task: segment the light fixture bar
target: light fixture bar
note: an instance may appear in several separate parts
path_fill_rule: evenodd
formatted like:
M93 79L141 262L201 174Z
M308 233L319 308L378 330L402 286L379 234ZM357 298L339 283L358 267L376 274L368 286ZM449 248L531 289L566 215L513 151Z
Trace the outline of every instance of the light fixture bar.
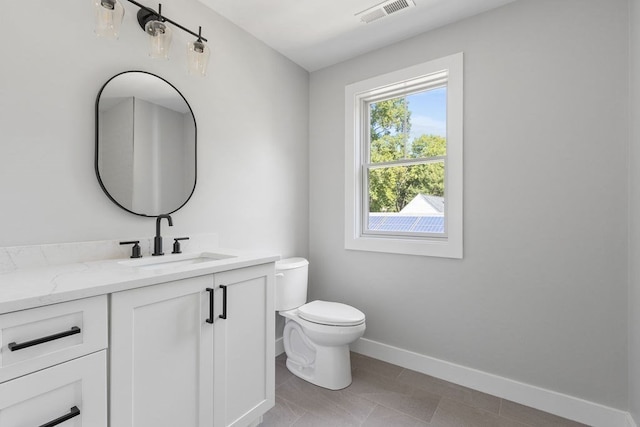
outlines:
M196 37L200 40L207 42L208 40L199 34L194 32L161 14L146 6L145 6L134 0L126 0L134 5L149 13L142 16L138 12L138 21L144 31L145 27L146 21L150 20L152 17L156 17L165 22L169 22L174 26Z

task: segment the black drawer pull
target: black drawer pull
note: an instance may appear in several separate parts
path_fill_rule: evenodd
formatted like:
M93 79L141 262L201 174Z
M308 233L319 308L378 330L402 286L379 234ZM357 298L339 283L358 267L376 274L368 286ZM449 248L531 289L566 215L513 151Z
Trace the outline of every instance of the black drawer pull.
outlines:
M227 285L220 285L220 289L221 287L223 291L223 313L218 317L222 319L227 319Z
M8 344L8 347L11 351L15 351L40 344L81 333L81 329L77 326L73 326L69 331L62 332L33 340L18 344L14 342Z
M210 288L206 288L206 291L209 292L209 318L206 319L206 322L212 324L214 323L214 289Z
M69 413L62 416L56 419L46 423L40 426L41 427L53 427L58 425L62 423L79 415L80 415L80 410L75 406L71 408Z

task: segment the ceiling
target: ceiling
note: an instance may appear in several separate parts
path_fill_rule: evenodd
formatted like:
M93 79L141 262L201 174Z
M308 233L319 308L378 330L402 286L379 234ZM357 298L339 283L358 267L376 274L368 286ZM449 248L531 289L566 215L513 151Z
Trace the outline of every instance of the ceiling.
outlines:
M516 0L415 0L416 7L404 9L368 24L363 23L354 15L382 2L380 0L198 0L301 66L311 72L377 49L424 32L509 3Z

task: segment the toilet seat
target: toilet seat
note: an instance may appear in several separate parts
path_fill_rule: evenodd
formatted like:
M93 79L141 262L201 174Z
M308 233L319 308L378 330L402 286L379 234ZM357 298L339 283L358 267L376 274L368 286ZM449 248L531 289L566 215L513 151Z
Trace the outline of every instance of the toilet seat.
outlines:
M337 326L354 326L359 325L365 322L365 315L360 310L348 305L340 303L316 300L306 304L298 308L298 313L299 317L310 322L326 325Z

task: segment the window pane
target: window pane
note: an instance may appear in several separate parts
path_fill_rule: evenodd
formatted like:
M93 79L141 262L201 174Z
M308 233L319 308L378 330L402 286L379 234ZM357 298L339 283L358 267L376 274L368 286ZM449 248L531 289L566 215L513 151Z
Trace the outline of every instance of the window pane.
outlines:
M395 231L410 232L418 219L418 217L412 216L392 216L382 216L383 221L379 225L377 228L378 231Z
M433 213L435 208L440 213L444 211L444 161L439 161L434 163L406 166L383 167L369 171L368 177L369 187L369 212L376 212L411 213L420 215ZM411 203L419 194L427 198L424 203L418 201Z
M420 218L416 223L414 227L413 231L417 232L432 233L444 233L444 216L426 216Z
M444 185L444 161L417 165L384 167L368 171L369 191L368 231L391 231L421 233L444 233L444 216L445 212Z
M408 216L396 214L378 213L371 213L369 216L369 231L401 232L420 233L440 234L444 233L444 216Z
M446 87L442 87L377 102L369 104L370 136L369 159L370 163L378 163L411 158L427 158L446 155Z

